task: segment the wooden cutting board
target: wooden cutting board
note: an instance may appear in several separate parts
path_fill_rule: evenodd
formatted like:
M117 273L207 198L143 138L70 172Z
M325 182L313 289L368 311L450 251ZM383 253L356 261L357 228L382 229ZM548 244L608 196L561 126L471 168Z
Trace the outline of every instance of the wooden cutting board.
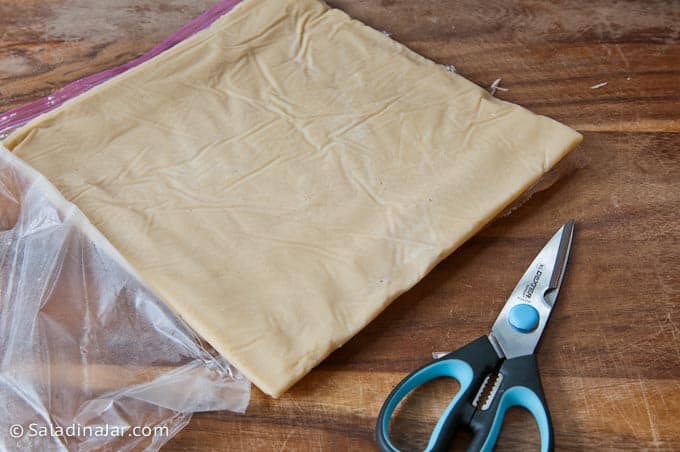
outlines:
M680 6L674 1L564 1L557 5L534 1L372 0L335 0L330 3L439 63L454 65L459 73L485 87L501 77L499 96L566 123L584 133L584 143L570 156L570 173L505 217L497 220L442 263L418 285L395 302L381 316L278 401L255 390L246 416L226 412L195 415L189 426L167 444L166 450L372 450L374 421L384 397L406 373L430 360L432 351L452 350L487 332L519 275L554 231L569 217L577 221L570 265L554 315L537 354L554 423L557 450L680 450L680 55ZM0 112L34 100L75 79L122 63L149 49L187 21L214 4L214 0L159 2L148 0L95 1L91 0L7 0L0 2ZM401 446L421 446L454 387L438 383L412 398L399 417ZM497 450L537 450L538 430L530 416L518 409L509 415Z

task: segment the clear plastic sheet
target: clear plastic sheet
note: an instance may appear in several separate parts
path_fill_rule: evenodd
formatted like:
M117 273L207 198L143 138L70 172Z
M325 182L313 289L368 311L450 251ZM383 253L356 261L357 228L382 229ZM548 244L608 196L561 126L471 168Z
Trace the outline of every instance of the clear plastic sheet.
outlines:
M0 450L30 449L35 450L157 450L188 423L193 412L216 410L246 411L250 395L250 383L197 336L153 295L100 233L41 176L0 146ZM78 80L39 100L0 115L0 140L25 123L104 82L148 60L210 25L215 20L232 9L241 0L222 0L212 8L185 25L148 52L127 63Z
M506 218L521 207L536 195L541 192L547 191L575 172L588 166L590 159L584 154L577 152L571 152L565 156L562 160L546 173L532 186L495 218L497 219Z
M250 383L206 345L147 288L119 254L73 204L68 203L45 178L0 146L0 450L156 450L188 423L192 412L214 410L246 411L250 396Z

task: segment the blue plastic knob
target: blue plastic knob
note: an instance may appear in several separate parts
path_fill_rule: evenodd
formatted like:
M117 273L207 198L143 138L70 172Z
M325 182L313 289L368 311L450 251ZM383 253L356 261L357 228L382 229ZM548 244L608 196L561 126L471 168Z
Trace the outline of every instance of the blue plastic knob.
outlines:
M529 304L523 303L514 306L510 311L508 319L511 326L518 331L522 333L529 333L536 329L539 323L539 313L534 307Z

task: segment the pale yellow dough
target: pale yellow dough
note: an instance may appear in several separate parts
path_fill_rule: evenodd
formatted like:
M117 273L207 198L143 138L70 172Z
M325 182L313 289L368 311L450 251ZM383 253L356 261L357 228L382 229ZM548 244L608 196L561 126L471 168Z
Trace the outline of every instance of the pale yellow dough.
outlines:
M246 0L207 29L148 62L34 120L6 139L5 145L38 170L87 215L157 293L202 336L267 394L278 396L359 331L399 295L414 285L437 263L487 223L581 140L580 134L552 120L494 98L474 84L421 57L387 37L316 0Z

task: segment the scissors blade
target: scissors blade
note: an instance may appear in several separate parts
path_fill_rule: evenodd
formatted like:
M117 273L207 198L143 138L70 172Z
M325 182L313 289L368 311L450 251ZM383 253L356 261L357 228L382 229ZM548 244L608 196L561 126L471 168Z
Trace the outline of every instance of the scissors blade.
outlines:
M528 268L511 294L494 324L489 338L497 350L508 359L533 353L547 323L561 286L565 272L573 236L574 222L570 219L561 227L538 254Z

